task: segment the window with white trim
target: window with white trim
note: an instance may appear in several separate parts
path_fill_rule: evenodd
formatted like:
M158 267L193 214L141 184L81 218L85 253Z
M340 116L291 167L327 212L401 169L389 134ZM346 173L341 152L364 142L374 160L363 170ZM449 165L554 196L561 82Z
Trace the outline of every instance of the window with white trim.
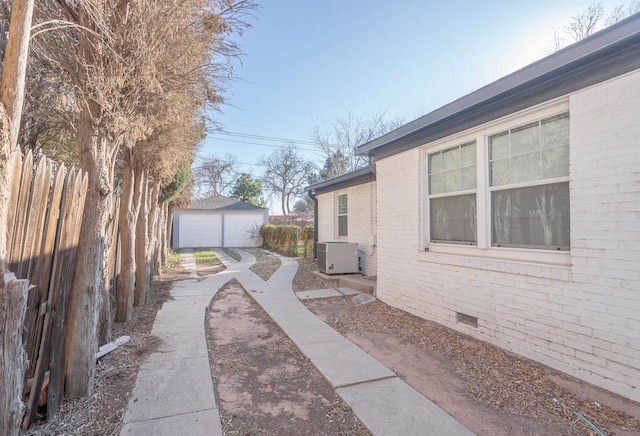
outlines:
M564 113L488 136L489 169L491 200L491 246L535 248L569 250L569 113Z
M475 140L433 153L428 155L429 215L430 238L432 242L442 242L475 245L477 240L476 198L477 176L476 153L476 145Z
M347 194L338 195L337 213L338 237L348 237L348 199Z
M459 250L500 248L533 249L528 258L561 263L558 252L567 252L570 248L569 143L569 114L566 103L559 102L549 106L537 108L527 114L509 117L461 134L455 139L434 144L425 151L425 243L443 252L463 252ZM528 259L524 253L519 254L514 251L508 251L520 259ZM496 249L487 255L502 257ZM475 246L454 248L457 244ZM558 254L549 253L550 249Z

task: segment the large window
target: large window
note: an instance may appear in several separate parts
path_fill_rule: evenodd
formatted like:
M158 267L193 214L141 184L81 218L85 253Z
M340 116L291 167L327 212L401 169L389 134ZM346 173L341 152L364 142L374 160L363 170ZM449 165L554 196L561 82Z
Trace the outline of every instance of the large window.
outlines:
M428 171L430 230L430 239L434 242L445 242L474 245L477 241L476 208L477 169L476 160L476 143L473 141L430 154L428 158Z
M489 137L489 166L491 201L491 242L493 246L505 246L569 250L569 114L565 113L495 134Z
M338 226L338 237L344 237L348 236L348 199L347 194L343 194L338 196L338 212L337 216Z
M454 245L473 245L483 249L499 247L538 249L535 253L513 250L508 254L523 259L546 259L555 263L563 254L544 252L539 250L568 251L570 247L569 138L570 117L564 102L557 102L547 107L539 108L518 118L499 120L490 126L483 126L474 131L464 132L458 141L435 145L426 151L425 244L434 244L435 249L450 253L457 253L466 249ZM493 250L490 255L501 257L503 252Z

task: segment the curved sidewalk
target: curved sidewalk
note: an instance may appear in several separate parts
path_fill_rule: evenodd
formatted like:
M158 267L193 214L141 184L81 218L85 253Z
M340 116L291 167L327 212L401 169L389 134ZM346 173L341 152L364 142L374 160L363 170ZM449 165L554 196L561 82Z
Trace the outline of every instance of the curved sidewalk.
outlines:
M148 357L141 367L126 412L121 435L221 435L222 431L212 383L204 330L204 315L210 301L221 287L235 277L254 299L310 360L370 431L375 435L469 435L474 434L456 420L401 380L396 374L319 319L300 302L292 290L292 282L299 266L294 259L279 256L282 265L266 283L249 269L255 262L254 256L244 250L233 249L243 257L238 263L221 250L214 250L226 266L226 270L202 281L188 280L177 282L171 291L174 300L166 302L158 313L152 333L165 341L160 350ZM182 252L182 260L188 265L193 259L190 253Z

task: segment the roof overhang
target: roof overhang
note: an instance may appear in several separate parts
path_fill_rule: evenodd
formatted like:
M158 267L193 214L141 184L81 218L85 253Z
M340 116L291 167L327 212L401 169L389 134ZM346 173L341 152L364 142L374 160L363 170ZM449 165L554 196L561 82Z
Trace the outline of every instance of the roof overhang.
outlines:
M358 147L358 153L379 159L399 153L463 131L507 115L565 95L635 70L640 69L640 12L612 26L523 68L457 100Z
M315 196L321 194L367 183L376 179L375 166L368 166L368 167L350 172L332 179L317 183L309 186L305 189L311 196Z

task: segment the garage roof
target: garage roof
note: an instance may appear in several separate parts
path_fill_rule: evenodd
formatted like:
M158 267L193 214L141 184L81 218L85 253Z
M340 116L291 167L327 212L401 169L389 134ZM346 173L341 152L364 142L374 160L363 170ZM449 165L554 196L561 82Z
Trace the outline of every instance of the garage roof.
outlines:
M198 200L192 201L187 209L192 210L228 211L263 211L267 209L240 200L220 195L214 195L210 197Z

